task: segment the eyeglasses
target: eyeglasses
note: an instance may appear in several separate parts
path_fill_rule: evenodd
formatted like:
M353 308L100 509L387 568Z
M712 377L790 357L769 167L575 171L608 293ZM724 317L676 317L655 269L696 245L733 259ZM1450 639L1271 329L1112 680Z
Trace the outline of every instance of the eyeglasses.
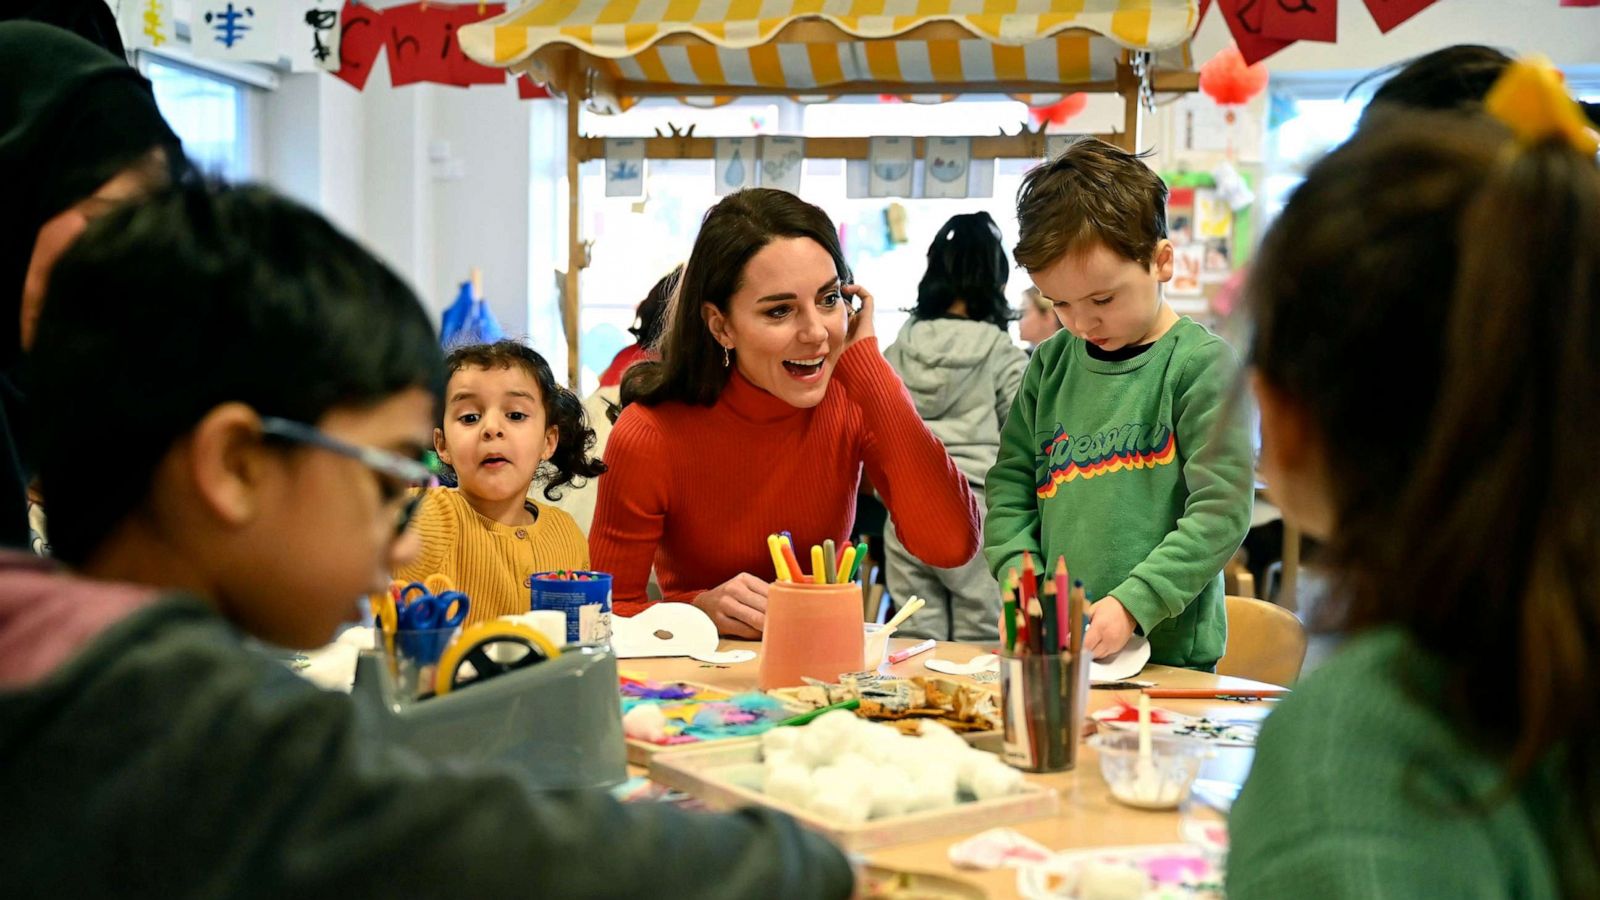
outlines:
M437 478L426 464L390 451L352 444L333 437L309 425L286 419L268 416L261 419L263 433L285 440L330 451L356 460L377 474L387 502L403 495L412 488L426 488L438 485ZM420 504L423 494L419 489L407 499L400 512L395 531L397 535L404 532Z

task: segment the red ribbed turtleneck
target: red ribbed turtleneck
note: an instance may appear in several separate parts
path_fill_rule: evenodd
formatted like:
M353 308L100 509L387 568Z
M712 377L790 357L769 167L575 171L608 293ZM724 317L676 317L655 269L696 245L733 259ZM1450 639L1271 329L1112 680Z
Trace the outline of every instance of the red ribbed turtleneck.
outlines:
M966 480L919 417L901 381L879 352L876 338L855 343L841 355L821 405L800 410L733 373L716 404L708 408L673 402L649 408L633 403L620 415L604 453L609 472L599 480L599 499L590 538L593 568L614 575L614 610L632 616L646 607L646 584L653 563L665 599L685 602L745 570L769 581L775 576L765 537L789 530L802 557L825 539L849 540L862 464L887 505L906 549L933 566L952 567L969 561L979 546L979 514Z

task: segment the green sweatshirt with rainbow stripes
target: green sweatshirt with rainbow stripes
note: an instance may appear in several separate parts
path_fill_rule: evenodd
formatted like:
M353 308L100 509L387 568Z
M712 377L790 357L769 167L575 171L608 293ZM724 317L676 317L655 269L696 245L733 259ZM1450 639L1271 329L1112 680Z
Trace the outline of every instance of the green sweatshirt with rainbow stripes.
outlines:
M1083 341L1064 331L1038 346L1002 433L1000 454L988 477L984 551L991 570L1002 580L1028 550L1053 569L1055 558L1064 556L1073 577L1084 582L1091 600L1113 595L1130 612L1150 642L1152 663L1208 669L1221 657L1227 640L1221 571L1249 530L1253 493L1252 452L1246 400L1232 396L1239 366L1232 348L1203 326L1184 316L1146 352L1122 361L1092 359Z

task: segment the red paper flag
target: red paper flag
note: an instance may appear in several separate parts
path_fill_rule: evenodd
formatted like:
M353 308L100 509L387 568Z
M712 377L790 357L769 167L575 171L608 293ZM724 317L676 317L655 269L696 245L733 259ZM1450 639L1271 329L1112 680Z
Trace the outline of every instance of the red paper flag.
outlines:
M1212 0L1201 0L1199 11L1197 18L1197 28L1199 23L1203 22L1206 15L1211 5Z
M542 86L537 84L526 74L517 76L516 81L519 98L525 100L551 97L548 90Z
M1267 0L1262 19L1262 33L1268 37L1283 40L1306 40L1332 43L1336 41L1338 0Z
M384 35L381 12L368 6L360 5L352 0L347 0L341 12L340 65L335 74L359 90L363 90L377 56L384 44Z
M1423 9L1433 4L1434 0L1364 0L1374 20L1382 32L1386 33L1409 19Z
M1294 41L1274 39L1263 34L1262 26L1266 4L1275 0L1216 0L1246 64L1254 64L1287 46Z
M454 80L446 39L446 25L453 25L454 8L431 4L424 8L419 2L388 8L383 15L383 27L388 54L391 85L397 87L422 82L449 84L463 84ZM453 39L453 26L449 33Z
M459 28L505 12L505 3L484 4L481 15L477 3L456 6L452 20L446 26L444 49L449 58L451 70L451 83L463 85L490 84L503 84L506 74L504 69L482 65L466 55L461 46L457 32Z
M1560 0L1560 7L1600 7L1600 0Z

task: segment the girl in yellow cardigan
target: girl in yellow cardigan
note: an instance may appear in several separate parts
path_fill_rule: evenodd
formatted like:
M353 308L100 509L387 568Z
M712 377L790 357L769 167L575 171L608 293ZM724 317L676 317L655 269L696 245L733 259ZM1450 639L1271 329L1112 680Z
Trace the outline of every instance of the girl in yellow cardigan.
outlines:
M529 611L531 575L540 571L586 569L590 563L587 542L571 516L561 510L529 498L533 484L541 482L545 499L557 500L561 487L604 473L604 463L588 455L596 439L577 396L557 383L547 362L536 352L515 340L459 347L446 358L448 376L443 421L433 434L438 458L455 471L457 487L427 488L412 522L423 546L413 561L394 573L402 581L419 581L435 573L446 575L472 602L467 624Z

